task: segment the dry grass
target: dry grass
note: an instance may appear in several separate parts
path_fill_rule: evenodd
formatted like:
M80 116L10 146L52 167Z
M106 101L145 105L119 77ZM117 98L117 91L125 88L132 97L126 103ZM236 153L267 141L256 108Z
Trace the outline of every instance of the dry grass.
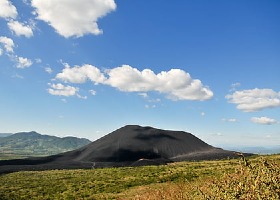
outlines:
M267 199L276 200L280 199L280 155L275 155L275 156L255 158L250 161L245 159L241 159L238 166L232 171L224 169L224 166L220 166L220 171L226 171L223 175L215 177L211 176L207 177L200 177L193 181L180 181L176 183L172 182L167 183L136 188L126 193L125 197L119 199L142 200L188 200L203 199L212 200L216 199L225 200L245 199L243 200L260 199L258 200Z
M236 170L235 173L228 173L222 176L222 178L216 179L204 185L200 189L201 196L205 199L268 199L275 200L280 199L280 169L279 160L272 161L261 157L258 161L253 163L246 160L243 160L240 165Z

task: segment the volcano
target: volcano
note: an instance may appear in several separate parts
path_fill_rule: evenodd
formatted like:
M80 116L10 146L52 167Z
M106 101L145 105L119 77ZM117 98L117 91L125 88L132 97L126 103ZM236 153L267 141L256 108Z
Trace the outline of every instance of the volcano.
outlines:
M204 142L190 133L179 131L162 130L150 127L143 127L136 125L127 125L83 147L76 150L51 156L38 158L19 159L15 160L0 161L0 173L5 173L23 170L37 170L60 169L73 169L82 168L105 167L135 166L144 165L152 165L165 164L171 162L194 160L207 160L231 158L237 157L237 155L233 152L214 147Z

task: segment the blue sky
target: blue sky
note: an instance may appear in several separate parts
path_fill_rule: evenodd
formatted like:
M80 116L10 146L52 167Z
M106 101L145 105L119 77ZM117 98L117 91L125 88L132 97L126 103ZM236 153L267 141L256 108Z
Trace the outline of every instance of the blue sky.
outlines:
M127 124L136 124L166 129L187 131L192 133L210 144L218 146L234 145L261 146L280 145L280 22L280 0L228 0L199 1L187 0L164 1L156 0L127 1L101 0L48 0L0 0L0 132L5 133L34 130L40 133L61 136L73 135L79 137L84 137L94 140L110 132Z

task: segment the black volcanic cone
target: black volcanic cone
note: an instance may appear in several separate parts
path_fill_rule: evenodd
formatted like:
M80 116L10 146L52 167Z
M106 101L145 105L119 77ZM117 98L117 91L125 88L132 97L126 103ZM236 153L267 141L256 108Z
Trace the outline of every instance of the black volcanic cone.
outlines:
M9 165L11 171L15 171L17 169L35 169L82 168L113 166L124 166L150 164L161 164L173 161L193 160L214 159L218 159L231 157L235 157L234 153L230 151L226 151L209 145L193 135L189 133L181 131L172 131L156 129L151 127L144 127L133 125L128 125L113 132L93 142L86 146L76 150L52 156L41 158L33 158L20 160L0 161L0 174L4 166Z
M150 127L144 127L133 125L128 125L113 132L77 151L67 153L64 155L78 161L113 162L136 161L140 159L157 159L159 158L168 159L194 152L212 149L213 147L207 144L196 137L189 133L177 131L169 131L157 129Z

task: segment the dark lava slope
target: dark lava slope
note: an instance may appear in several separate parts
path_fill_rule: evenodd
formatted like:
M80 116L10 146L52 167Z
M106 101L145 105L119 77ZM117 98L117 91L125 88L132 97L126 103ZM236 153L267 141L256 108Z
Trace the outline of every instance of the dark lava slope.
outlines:
M136 166L143 165L162 164L175 161L194 160L206 160L228 158L236 157L235 152L228 151L213 147L209 145L193 135L189 133L181 131L173 131L157 129L150 127L143 127L135 125L128 125L117 130L93 142L88 145L76 150L56 155L40 158L33 158L18 160L0 161L0 173L22 170L33 170L56 169L86 168L99 167L126 166Z

